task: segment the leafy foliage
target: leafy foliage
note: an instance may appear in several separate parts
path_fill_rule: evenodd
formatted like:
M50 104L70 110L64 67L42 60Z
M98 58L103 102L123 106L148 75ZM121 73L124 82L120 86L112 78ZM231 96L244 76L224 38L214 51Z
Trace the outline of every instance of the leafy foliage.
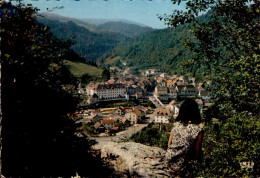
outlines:
M177 26L181 24L192 22L192 31L196 39L188 39L185 44L192 52L192 56L190 60L186 62L187 67L192 66L198 66L203 68L210 75L213 84L211 89L215 100L215 107L211 108L211 117L217 117L221 122L218 126L210 124L206 127L207 131L204 143L204 157L203 164L198 164L194 163L192 169L188 170L187 174L194 176L204 176L208 177L217 176L254 176L259 175L259 143L258 139L259 131L259 113L260 107L259 88L259 77L260 73L259 66L260 58L259 54L260 48L259 43L260 39L259 32L260 1L256 0L222 1L202 1L188 0L186 3L187 11L175 11L171 16L164 16L166 23L171 26ZM196 18L200 12L204 12L212 8L209 21L198 21ZM245 169L240 166L243 162L252 163L252 168ZM171 0L175 4L182 2L178 0Z
M132 136L130 139L135 142L136 142L151 146L155 146L160 147L164 149L167 149L168 147L169 134L171 125L170 124L166 124L164 125L151 125L145 128L133 135Z
M102 73L102 80L105 81L109 80L110 78L110 73L108 69L104 69Z
M213 177L217 175L223 177L247 177L248 175L257 176L259 172L259 151L260 145L258 137L259 137L260 125L259 119L250 115L247 113L239 113L241 114L236 114L227 120L221 123L219 122L215 123L211 122L209 126L206 128L203 143L203 147L204 157L201 163L195 162L191 162L190 167L186 172L186 176L202 176ZM247 165L243 167L246 162Z
M71 54L70 46L70 42L60 40L53 35L46 26L40 24L35 20L35 16L37 9L19 4L15 7L9 3L3 2L0 7L1 27L1 47L2 57L1 61L2 69L2 104L3 118L2 122L3 126L2 133L3 138L2 157L2 174L8 177L46 177L71 176L80 171L82 165L82 161L91 157L89 151L92 144L88 138L82 139L75 136L75 129L74 121L68 118L67 114L75 111L78 101L63 89L67 86L74 85L75 79L63 63Z

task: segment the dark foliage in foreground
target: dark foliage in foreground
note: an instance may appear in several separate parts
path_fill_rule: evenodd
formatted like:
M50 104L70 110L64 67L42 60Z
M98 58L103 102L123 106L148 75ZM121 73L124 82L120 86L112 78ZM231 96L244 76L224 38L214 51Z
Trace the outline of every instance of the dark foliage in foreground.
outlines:
M48 28L36 21L34 14L38 11L30 7L25 8L21 3L15 7L8 3L3 3L0 10L1 22L1 47L2 57L1 62L2 68L2 105L3 117L2 122L3 126L2 131L2 172L5 177L58 177L72 176L76 174L87 176L102 175L102 172L97 174L95 170L97 169L101 170L102 164L93 158L90 151L93 144L88 138L80 138L75 135L75 125L73 120L68 117L68 113L73 113L76 109L78 101L66 90L67 86L74 85L75 80L67 68L63 65L63 61L73 55L70 50L70 43L59 40L51 33Z

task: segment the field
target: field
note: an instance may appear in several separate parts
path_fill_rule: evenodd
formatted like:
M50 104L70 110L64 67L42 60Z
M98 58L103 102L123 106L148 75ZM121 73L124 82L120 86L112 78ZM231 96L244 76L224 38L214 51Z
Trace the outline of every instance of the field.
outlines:
M107 58L105 62L106 65L112 65L118 60L122 61L121 60L121 57L117 56L118 57L111 58Z
M102 72L102 69L80 62L66 61L65 60L65 65L67 65L74 76L79 77L83 76L84 74L88 74L90 76L100 76Z

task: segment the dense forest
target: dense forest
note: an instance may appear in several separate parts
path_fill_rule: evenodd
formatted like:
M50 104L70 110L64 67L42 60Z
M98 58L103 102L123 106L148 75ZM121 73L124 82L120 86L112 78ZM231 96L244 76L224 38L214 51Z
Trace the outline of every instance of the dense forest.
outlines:
M100 58L99 61L102 64L106 64L112 59L120 59L121 62L126 61L129 67L140 70L151 68L159 68L162 72L184 74L191 73L191 75L201 77L199 76L203 71L203 67L197 68L199 67L195 65L183 68L184 63L191 58L192 54L185 46L187 41L191 39L195 39L194 35L191 30L191 24L187 23L185 24L181 24L174 28L170 27L165 29L157 30L148 34L143 35L123 43L117 46L117 47ZM197 18L198 21L203 22L210 20L210 15L213 11L209 11L208 13Z
M90 60L95 61L105 53L112 49L118 44L129 39L125 36L118 33L112 33L114 32L106 33L96 33L92 32L85 28L77 25L73 22L72 21L66 22L60 22L57 20L54 21L46 19L44 19L38 20L51 28L51 30L58 38L66 40L70 40L73 42L72 49L87 60Z
M144 35L138 37L122 44L118 46L113 50L107 54L103 56L100 60L101 63L105 63L107 58L115 58L119 56L122 61L127 61L128 66L135 68L142 69L155 68L159 68L163 71L171 73L174 69L178 69L179 63L182 59L186 59L190 57L190 52L186 49L184 47L182 43L184 38L191 36L191 34L188 30L187 25L180 26L175 30L169 29L157 30L151 33Z

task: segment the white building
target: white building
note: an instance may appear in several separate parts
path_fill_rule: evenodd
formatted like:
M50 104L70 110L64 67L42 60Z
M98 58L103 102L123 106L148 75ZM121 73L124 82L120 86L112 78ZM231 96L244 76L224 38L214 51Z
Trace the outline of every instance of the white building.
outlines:
M158 108L154 111L154 122L157 123L169 123L170 113L170 111L168 109Z
M125 98L126 89L125 85L124 85L120 83L117 83L113 84L99 84L93 85L93 84L87 87L87 92L89 95L93 95L94 93L98 95L98 96L101 100L104 99L104 100L109 99Z
M137 110L133 110L135 111L128 112L125 114L125 118L131 122L131 124L137 124L141 119L141 111Z

